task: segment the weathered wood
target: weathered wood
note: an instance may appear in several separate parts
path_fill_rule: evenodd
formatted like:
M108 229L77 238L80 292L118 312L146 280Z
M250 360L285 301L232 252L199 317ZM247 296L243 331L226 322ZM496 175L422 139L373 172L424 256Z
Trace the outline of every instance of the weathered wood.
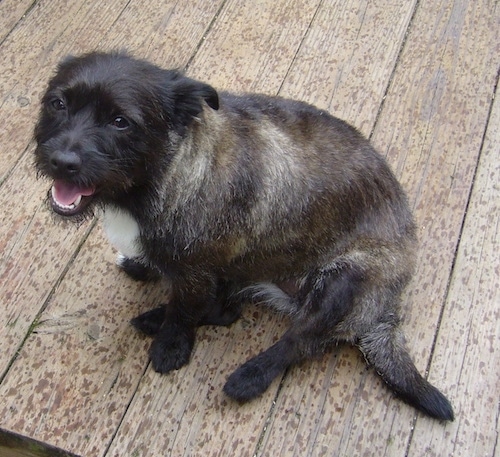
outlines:
M353 124L366 136L370 135L393 70L415 7L415 1L396 2L390 1L365 2L361 1L334 1L323 3L309 29L307 38L303 41L280 91L280 95L305 100Z
M315 13L320 1L290 0L277 1L261 0L250 2L243 2L236 0L228 0L213 26L212 32L206 36L203 45L194 58L189 68L189 74L210 83L219 89L247 92L262 92L275 95L278 91Z
M16 25L23 17L25 13L29 10L33 3L33 0L4 0L0 2L0 47L3 41Z
M105 49L118 50L125 49L141 58L148 58L162 67L171 68L184 68L187 64L204 38L224 0L201 1L156 0L147 2L135 1L128 2L113 27L103 33L99 45Z
M49 183L37 181L32 165L32 146L27 146L31 139L34 122L38 109L38 100L58 59L68 51L69 41L77 49L77 40L69 40L72 35L81 37L84 29L91 24L97 24L97 13L105 27L110 26L114 19L108 9L117 3L106 4L99 13L95 4L80 5L76 2L63 8L56 2L42 2L30 10L1 46L0 58L0 85L3 102L0 107L0 116L7 121L0 130L0 141L2 145L2 160L0 164L0 173L3 177L0 199L0 216L3 221L1 229L0 292L4 300L4 311L0 316L0 337L4 343L0 358L0 372L3 373L22 342L52 289L61 276L87 230L87 224L76 229L65 230L55 225L43 202ZM60 39L57 44L51 44L58 35ZM95 38L89 38L88 44L92 43Z
M469 204L445 307L443 318L436 344L437 350L432 362L429 377L434 380L444 380L450 386L449 391L454 400L457 413L457 420L445 428L419 419L416 424L408 456L412 457L453 455L457 457L480 456L494 456L498 437L498 429L500 381L500 354L497 347L500 337L500 285L499 280L500 258L500 103L498 89L475 178L475 183Z
M5 457L77 457L77 456L39 441L14 433L0 429L0 456Z
M88 226L63 230L55 225L43 202L49 183L37 181L32 165L32 147L29 143L38 109L38 100L58 59L69 51L70 45L78 50L78 41L90 25L99 23L108 27L113 23L112 8L116 2L99 7L90 2L83 4L73 2L62 7L58 2L40 2L31 8L1 45L0 60L0 87L1 95L0 116L4 121L0 130L0 143L2 147L2 159L0 163L0 216L2 220L0 244L2 255L0 262L0 292L4 311L0 315L0 335L3 345L0 355L0 374L5 371L42 308L54 285L61 277L87 231ZM87 45L91 45L96 38L88 37Z
M0 295L2 303L2 311L0 315L0 339L2 343L0 354L0 375L4 373L44 305L55 283L60 279L77 249L81 239L86 236L89 226L88 222L79 226L56 224L44 201L48 187L48 183L37 182L33 168L30 149L13 171L8 180L1 186L0 201L1 234L0 239Z
M129 320L150 304L158 304L168 298L168 286L141 285L126 278L114 264L115 255L99 228L93 231L53 296L30 337L19 353L0 389L0 414L2 427L41 440L85 456L101 455L114 434L147 364L147 350L150 342L131 328Z
M431 356L443 354L441 346L433 347L445 298L478 157L498 68L498 28L499 12L491 2L487 0L478 2L420 2L390 89L388 93L373 136L373 143L387 156L407 190L416 215L421 243L416 273L404 304L406 322L405 329L412 354L420 371L425 372ZM363 420L356 423L356 430L350 434L350 444L340 451L349 455L366 436L378 436L377 445L364 452L385 453L404 455L412 427L409 420L415 415L412 409L401 405L395 415L382 410L373 415L384 415L383 424L372 424L368 409L359 411ZM444 379L431 377L430 380L455 402L451 389L453 384ZM442 426L445 432L452 424L438 424L420 415L419 419L430 427ZM367 386L370 397L380 395L379 382L372 386ZM376 382L374 377L368 383Z

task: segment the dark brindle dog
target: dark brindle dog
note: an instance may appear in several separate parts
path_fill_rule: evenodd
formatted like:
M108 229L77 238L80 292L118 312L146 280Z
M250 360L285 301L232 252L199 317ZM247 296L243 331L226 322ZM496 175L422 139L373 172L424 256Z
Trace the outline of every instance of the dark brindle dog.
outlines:
M164 274L173 280L173 298L168 304L137 317L133 325L154 337L150 355L154 369L163 374L183 366L190 358L197 326L206 324L227 325L239 318L242 300L264 302L289 315L293 325L275 345L245 363L230 376L223 390L239 402L259 396L283 370L340 342L355 343L396 394L425 413L438 419L453 420L453 412L448 400L419 374L407 351L398 318L401 292L412 275L416 247L415 226L403 191L384 160L353 127L305 103L266 96L219 93L206 84L123 54L94 53L64 60L48 86L36 130L36 166L41 174L54 180L49 199L55 212L67 217L81 218L101 206L106 233L121 253L120 266L133 277L147 280Z

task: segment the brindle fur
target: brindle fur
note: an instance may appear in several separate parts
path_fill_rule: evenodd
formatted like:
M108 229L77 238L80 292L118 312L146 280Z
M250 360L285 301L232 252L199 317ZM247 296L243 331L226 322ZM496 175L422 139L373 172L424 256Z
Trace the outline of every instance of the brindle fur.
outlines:
M163 374L187 364L194 344L196 327L203 324L228 325L240 316L241 302L250 299L267 303L290 316L290 328L275 345L245 363L230 376L223 390L236 400L245 401L260 395L283 370L342 341L356 345L397 395L432 417L452 421L454 413L447 399L418 373L407 351L399 322L400 295L413 273L416 247L415 227L404 192L384 160L354 128L325 112L302 102L261 95L218 93L211 86L120 53L95 53L63 61L49 85L35 132L37 142L36 165L42 175L96 188L95 194L81 214L89 214L95 204L127 214L138 224L137 254L121 260L122 268L137 279L150 279L162 275L173 279L173 297L169 303L133 319L134 326L155 337L150 352L153 368ZM50 166L54 151L79 155L81 162L76 174ZM130 125L117 131L108 124L117 114L126 118ZM65 110L54 109L54 100L64 100Z

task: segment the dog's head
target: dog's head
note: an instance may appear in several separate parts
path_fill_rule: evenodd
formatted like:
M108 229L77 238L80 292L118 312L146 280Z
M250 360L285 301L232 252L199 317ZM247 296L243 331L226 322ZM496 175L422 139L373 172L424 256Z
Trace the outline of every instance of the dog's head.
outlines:
M165 70L122 53L93 53L78 57L70 57L61 62L42 100L42 106L35 132L36 143L35 163L39 173L54 180L49 198L54 212L66 216L82 215L96 202L116 202L127 198L128 193L152 183L160 170L164 170L175 153L174 140L184 136L193 119L200 114L205 103L213 109L218 109L218 94L211 86L190 79L173 70Z

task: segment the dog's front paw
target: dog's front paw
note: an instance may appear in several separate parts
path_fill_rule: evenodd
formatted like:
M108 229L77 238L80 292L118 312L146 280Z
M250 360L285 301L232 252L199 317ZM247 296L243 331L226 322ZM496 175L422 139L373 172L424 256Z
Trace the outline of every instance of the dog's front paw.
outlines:
M116 263L128 276L137 281L143 281L145 282L158 280L160 278L160 274L155 270L151 268L144 265L132 258L127 257L120 253L117 257Z
M193 329L183 329L178 326L165 324L162 328L160 332L155 339L150 350L150 356L153 367L155 371L164 374L180 368L188 363L194 345L195 333Z
M257 397L267 390L274 377L269 375L263 367L258 365L254 360L250 360L230 375L223 389L228 396L241 403L249 401Z
M146 312L134 318L130 321L133 326L137 329L149 336L153 336L159 333L165 317L165 311L164 307L159 307L152 310Z

